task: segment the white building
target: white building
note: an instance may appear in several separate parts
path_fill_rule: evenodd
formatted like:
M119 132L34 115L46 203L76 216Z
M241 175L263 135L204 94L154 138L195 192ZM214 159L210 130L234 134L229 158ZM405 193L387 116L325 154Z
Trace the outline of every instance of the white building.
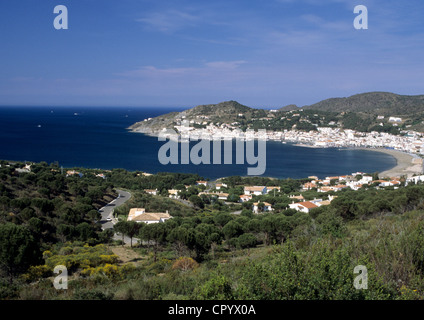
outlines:
M274 186L270 186L266 187L266 193L268 194L275 191L276 192L280 192L281 188L282 187Z
M169 219L173 217L169 215L168 211L165 213L147 213L144 208L131 208L127 220L128 221L142 222L148 224L164 222Z
M240 199L239 202L244 203L242 202L246 202L252 199L252 195L240 195Z
M303 201L305 202L301 202L289 204L289 208L297 210L302 212L309 213L310 210L318 207L319 206L314 203L309 201Z
M267 193L267 187L265 186L245 186L244 189L244 194L247 195L263 195Z
M219 190L222 188L227 188L227 184L221 183L217 183L215 186L216 189Z
M272 205L266 202L261 202L263 203L263 207L262 211L264 212L268 212L273 211ZM253 206L253 211L254 213L258 213L259 211L259 206L260 202L258 203L254 203Z
M405 185L407 185L412 182L416 184L419 182L424 182L424 175L419 175L421 176L414 176L407 179Z
M157 189L144 189L145 192L152 195L157 195Z
M169 189L168 192L169 198L178 199L180 198L179 194L179 190L173 189Z

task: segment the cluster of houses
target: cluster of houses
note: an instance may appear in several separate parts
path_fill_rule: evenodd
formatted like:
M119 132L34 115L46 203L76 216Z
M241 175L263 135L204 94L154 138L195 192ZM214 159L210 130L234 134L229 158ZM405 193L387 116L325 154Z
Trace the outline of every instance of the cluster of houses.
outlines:
M301 191L315 190L324 193L332 191L337 192L347 188L354 190L358 190L364 186L387 187L392 187L396 188L400 187L403 181L399 178L394 177L387 180L374 180L372 176L362 172L357 172L350 175L334 176L330 176L320 180L317 176L309 176L310 181L302 185ZM289 208L305 213L309 213L312 209L331 204L331 202L338 196L332 195L325 196L326 199L316 199L306 201L302 194L298 195L290 195L289 198L293 201L289 204ZM154 223L163 222L173 217L167 213L147 213L144 209L132 208L127 220L148 223ZM271 195L276 192L280 192L280 187L276 186L244 186L244 193L239 196L239 202L243 203L254 199L254 196ZM199 195L206 195L215 196L221 200L227 200L229 194L220 190L228 185L221 183L215 183L213 192L204 191L199 193ZM273 212L272 204L262 201L252 203L252 210L254 213L267 212ZM404 182L405 186L411 183L424 183L424 175L407 178ZM171 190L167 190L170 198L179 198L179 190ZM154 189L146 189L145 192L154 195L158 195L158 190ZM208 181L197 181L195 185L201 185L208 186Z
M289 197L292 199L292 204L289 204L289 208L299 211L307 213L312 209L324 205L329 205L335 197L330 195L327 200L319 199L315 199L310 201L306 201L302 195L297 196L293 195ZM270 186L245 186L244 189L244 195L240 195L241 202L248 201L252 199L253 195L264 195L269 194L275 191L280 191L280 187ZM264 212L268 212L273 211L272 205L266 202L257 202L253 204L253 209L252 209L254 213Z
M230 124L224 123L214 123L206 121L207 118L197 121L194 120L188 121L183 118L176 120L186 124L174 127L181 133L189 133L194 136L203 137L219 137L245 139L243 138L280 141L284 143L291 142L309 145L322 148L331 147L354 147L377 148L391 148L402 151L424 155L424 133L415 131L408 129L411 125L406 125L407 130L401 131L402 135L394 135L389 133L373 131L371 132L362 132L350 129L344 129L337 127L339 124L333 121L329 122L328 126L322 127L306 118L303 118L301 113L303 109L289 111L280 119L283 120L295 117L301 117L300 121L308 123L316 127L317 130L305 131L297 130L295 125L292 129L276 131L269 130L254 132L241 132L239 122L234 122ZM404 123L404 119L392 116L387 119L389 124L396 127ZM269 115L258 120L263 121L273 120L275 112L271 111ZM379 126L384 126L385 116L381 116L376 117L380 121ZM201 125L200 129L191 125L194 124ZM238 117L244 117L240 113Z
M332 191L337 192L347 188L354 190L358 190L365 185L373 185L379 187L387 187L391 186L398 188L401 184L400 178L392 178L389 180L373 180L372 176L362 172L357 172L350 175L334 176L330 176L320 180L317 176L309 176L310 181L302 185L302 191L315 190L324 193ZM307 213L312 209L325 205L329 205L336 196L327 196L328 200L316 199L306 202L302 195L297 196L290 196L292 202L288 208ZM245 186L243 194L239 196L239 202L242 203L252 200L254 196L268 195L276 192L280 192L280 186ZM228 186L222 183L215 183L215 191L209 191L200 192L198 195L216 196L217 199L226 201L230 194L219 190ZM252 204L252 210L254 213L265 212L270 212L274 210L271 204L266 202L256 202ZM170 198L179 199L179 190L171 189L167 191ZM410 178L412 182L424 181L424 176ZM156 196L158 192L155 188L154 190L146 189L145 192ZM208 186L208 181L197 181L195 185L201 185Z
M349 175L337 176L331 177L327 177L324 179L319 179L315 176L311 176L307 177L312 180L302 185L302 190L305 191L315 189L319 192L340 191L346 188L349 188L356 191L361 188L365 185L375 185L379 187L387 187L392 186L396 188L400 186L401 184L400 178L394 177L389 180L373 180L373 177L364 173L359 172Z
M424 154L424 140L423 133L410 130L402 131L403 135L395 135L383 132L372 132L366 133L353 130L327 127L318 127L316 131L309 131L309 132L294 130L288 130L280 133L279 139L285 142L291 142L323 148L330 147L353 147L376 148L388 148L415 154ZM391 122L395 127L399 124L398 118L393 118Z
M253 196L257 196L264 195L268 194L272 192L278 192L280 191L280 187L274 186L245 186L244 189L244 194L239 196L241 197L240 198L239 202L243 203L252 200ZM255 213L264 212L269 212L273 211L272 205L266 202L255 202L252 207L252 211Z
M207 195L216 196L221 200L227 200L229 194L221 191L222 192L200 192L199 195ZM169 198L176 199L180 199L179 190L175 189L167 189ZM159 190L155 189L144 189L145 192L152 195L158 195ZM222 183L216 183L215 186L215 190L219 190L222 188L226 188L227 186L226 184ZM206 187L208 186L208 182L206 181L196 181L196 185L202 185ZM187 185L184 187L188 188L191 186Z

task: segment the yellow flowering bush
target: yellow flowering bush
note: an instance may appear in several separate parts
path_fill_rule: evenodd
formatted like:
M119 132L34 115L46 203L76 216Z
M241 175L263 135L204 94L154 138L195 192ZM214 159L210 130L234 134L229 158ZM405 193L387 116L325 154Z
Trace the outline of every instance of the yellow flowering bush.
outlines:
M95 267L89 267L82 270L81 275L84 276L88 277L105 276L109 278L118 279L116 278L121 278L134 269L134 266L131 264L126 264L122 266L118 266L114 264L104 264L106 265Z
M52 256L52 252L48 250L47 250L43 252L43 259L46 259Z
M400 295L399 299L404 300L423 300L424 298L423 294L422 294L416 290L408 288L407 286L403 285L400 289Z
M118 262L118 256L111 254L106 247L102 244L90 247L88 245L72 247L72 244L67 244L67 246L61 248L58 254L53 254L50 252L44 252L45 263L52 271L56 265L65 265L70 273L80 269L94 268L106 264L114 264Z
M23 280L28 281L33 281L53 275L53 271L56 266L61 265L65 266L68 270L69 274L81 269L81 275L86 277L99 276L104 276L116 279L121 278L135 268L133 264L127 264L120 266L117 265L119 258L117 255L110 253L106 246L102 244L94 246L84 245L80 243L66 243L66 245L52 252L48 250L43 252L43 257L45 261L45 265L34 266L30 267L27 273L22 276Z
M110 255L100 255L101 263L105 263L114 264L118 262L118 256L114 254Z
M38 266L31 266L26 273L22 275L22 279L25 281L36 281L36 280L50 276L52 273L52 269L51 269L46 265L40 265Z

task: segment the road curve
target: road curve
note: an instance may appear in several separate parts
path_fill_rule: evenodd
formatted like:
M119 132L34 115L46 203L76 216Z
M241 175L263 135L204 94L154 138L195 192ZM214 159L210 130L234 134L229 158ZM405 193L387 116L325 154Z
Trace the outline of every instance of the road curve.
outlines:
M102 226L103 230L107 229L111 229L117 222L117 220L113 217L113 213L114 209L118 207L128 201L131 197L131 193L122 190L116 189L117 194L118 192L118 197L110 202L105 206L98 210L100 212L102 217L100 221L99 221ZM107 219L112 219L110 220Z

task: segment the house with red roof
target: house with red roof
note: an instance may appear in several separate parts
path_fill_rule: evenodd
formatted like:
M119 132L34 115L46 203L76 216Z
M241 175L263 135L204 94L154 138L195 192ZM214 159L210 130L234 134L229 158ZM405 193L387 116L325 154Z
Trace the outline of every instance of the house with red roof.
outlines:
M310 201L304 201L302 202L301 202L289 204L289 208L297 210L302 212L309 213L310 210L318 207L319 206Z

